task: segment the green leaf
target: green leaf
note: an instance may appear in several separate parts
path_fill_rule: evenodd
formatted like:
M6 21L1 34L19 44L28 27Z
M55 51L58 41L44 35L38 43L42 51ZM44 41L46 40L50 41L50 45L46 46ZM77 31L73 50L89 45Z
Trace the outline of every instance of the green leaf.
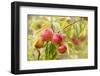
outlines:
M56 49L55 45L51 43L50 50L50 55L51 55L50 59L55 59L56 55Z
M46 47L45 50L45 58L47 61L48 57L48 41L45 46Z

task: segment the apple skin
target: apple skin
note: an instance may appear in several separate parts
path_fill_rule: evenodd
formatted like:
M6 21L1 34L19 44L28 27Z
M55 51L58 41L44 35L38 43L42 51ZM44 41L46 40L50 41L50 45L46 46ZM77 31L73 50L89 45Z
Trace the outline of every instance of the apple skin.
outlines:
M53 40L52 39L53 33L51 29L47 28L48 29L44 29L41 33L42 40L47 41Z
M79 39L80 39L81 43L82 42L86 39L86 36L82 35L81 35Z
M75 45L79 45L80 43L80 42L77 37L73 36L71 39L72 43Z
M41 39L43 38L38 38L38 39L35 45L36 48L42 48L44 43L45 42Z
M52 38L52 42L56 44L58 44L62 42L63 38L64 37L60 34L54 34Z
M61 53L65 53L65 52L67 49L67 47L63 44L58 47L58 51Z

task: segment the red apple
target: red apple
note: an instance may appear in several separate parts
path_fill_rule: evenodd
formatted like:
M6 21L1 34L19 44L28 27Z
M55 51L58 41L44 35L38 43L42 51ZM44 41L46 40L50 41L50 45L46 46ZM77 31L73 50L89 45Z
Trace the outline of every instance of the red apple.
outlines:
M79 45L80 42L78 38L74 36L71 38L71 41L74 43L72 44Z
M53 34L52 30L48 28L49 29L46 29L41 32L41 36L44 41L48 41L52 39Z
M67 49L67 47L63 44L58 47L58 51L61 53L64 53Z
M63 38L64 37L60 34L54 34L52 38L52 42L58 44L62 42Z

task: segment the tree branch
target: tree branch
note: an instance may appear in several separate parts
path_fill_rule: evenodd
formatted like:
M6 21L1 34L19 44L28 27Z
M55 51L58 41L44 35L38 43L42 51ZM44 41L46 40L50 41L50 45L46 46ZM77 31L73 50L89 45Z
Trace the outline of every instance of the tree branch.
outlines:
M72 25L80 21L82 19L78 20L72 23L65 27L64 28L63 30Z
M38 55L38 61L40 58L40 50L37 49Z

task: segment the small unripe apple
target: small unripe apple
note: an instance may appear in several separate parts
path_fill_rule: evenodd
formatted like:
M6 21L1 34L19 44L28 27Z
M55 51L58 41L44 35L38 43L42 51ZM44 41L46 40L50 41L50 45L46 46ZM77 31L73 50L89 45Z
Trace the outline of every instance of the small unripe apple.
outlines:
M48 28L49 29L45 29L41 32L41 36L44 41L48 41L52 39L53 34L52 30Z
M63 38L64 37L60 34L54 34L52 38L52 42L58 44L62 42Z
M58 51L61 53L65 53L65 52L67 49L67 47L63 44L58 47Z
M39 38L36 43L35 46L36 48L40 48L43 47L44 42L43 42L42 38Z

